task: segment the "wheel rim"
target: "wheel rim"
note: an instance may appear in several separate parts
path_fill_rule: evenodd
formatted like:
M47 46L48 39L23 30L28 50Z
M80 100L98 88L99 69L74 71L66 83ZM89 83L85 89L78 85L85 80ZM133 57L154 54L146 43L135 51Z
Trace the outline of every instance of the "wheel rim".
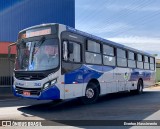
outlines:
M88 88L86 91L86 97L89 98L93 98L94 94L94 90L92 88Z

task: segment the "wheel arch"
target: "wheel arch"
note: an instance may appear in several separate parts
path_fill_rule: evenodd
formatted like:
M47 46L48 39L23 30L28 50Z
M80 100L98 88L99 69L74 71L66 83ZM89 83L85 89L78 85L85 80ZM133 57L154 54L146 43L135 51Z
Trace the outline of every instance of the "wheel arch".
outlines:
M143 88L144 86L143 78L139 78L137 83L137 85L139 81L143 81L142 82Z
M88 82L88 83L86 87L86 89L89 83L93 83L96 84L97 88L98 86L99 93L100 95L101 91L100 84L98 80L94 78L92 79Z

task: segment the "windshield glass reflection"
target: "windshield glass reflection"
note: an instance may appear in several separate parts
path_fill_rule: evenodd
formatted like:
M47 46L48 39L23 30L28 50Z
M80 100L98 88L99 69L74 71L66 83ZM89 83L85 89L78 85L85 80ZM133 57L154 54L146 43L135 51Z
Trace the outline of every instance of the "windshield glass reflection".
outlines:
M59 63L59 59L58 44L58 40L56 39L49 39L40 41L25 42L20 43L17 47L17 53L16 66L16 70L32 71L34 70L38 71L42 70L46 70L53 69L57 67Z

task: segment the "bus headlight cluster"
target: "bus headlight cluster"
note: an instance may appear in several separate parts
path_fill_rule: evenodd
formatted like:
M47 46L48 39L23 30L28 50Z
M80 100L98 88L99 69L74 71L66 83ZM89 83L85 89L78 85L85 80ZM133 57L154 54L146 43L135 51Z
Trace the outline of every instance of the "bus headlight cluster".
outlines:
M43 89L46 89L50 87L55 85L57 81L57 79L54 79L44 84Z

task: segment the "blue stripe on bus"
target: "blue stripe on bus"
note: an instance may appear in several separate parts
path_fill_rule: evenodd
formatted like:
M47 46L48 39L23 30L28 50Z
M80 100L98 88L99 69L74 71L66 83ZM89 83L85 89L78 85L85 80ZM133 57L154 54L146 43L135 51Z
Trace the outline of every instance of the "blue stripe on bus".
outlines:
M82 67L78 69L73 71L66 74L65 75L65 84L73 84L73 82L81 83L85 83L89 82L89 80L94 78L97 79L101 76L102 76L104 72L107 72L112 70L116 67L103 66L93 65L83 65Z
M91 65L83 65L82 67L76 70L74 70L71 72L65 74L65 84L73 84L74 82L79 83L88 83L90 80L94 78L97 79L103 75L105 73L110 72L108 71L112 71L117 67L113 66L115 67L107 66ZM128 81L138 81L139 78L142 78L144 80L149 80L153 78L153 75L151 71L145 70L136 69L132 69L131 75ZM113 73L114 74L115 70ZM128 69L127 67L126 69Z
M140 78L142 78L144 80L148 80L152 79L152 77L153 75L151 71L141 70L137 69L133 69L132 73L131 71L131 76L129 80L130 81L136 81Z

